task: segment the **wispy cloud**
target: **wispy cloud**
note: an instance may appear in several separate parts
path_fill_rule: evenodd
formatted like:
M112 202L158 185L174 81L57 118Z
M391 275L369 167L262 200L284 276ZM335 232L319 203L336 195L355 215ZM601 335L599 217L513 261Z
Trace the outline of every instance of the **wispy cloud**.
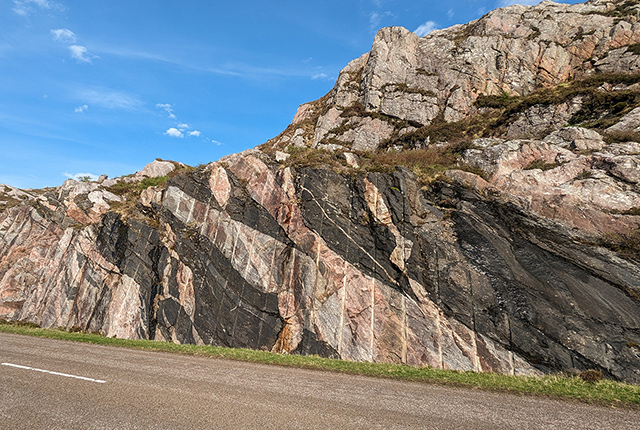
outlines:
M192 137L199 137L201 136L201 132L197 130L195 130L188 133L188 135Z
M534 5L538 4L542 0L500 0L498 3L498 7L504 7L516 4L523 5Z
M134 95L124 92L102 87L91 87L81 89L77 92L76 97L83 101L88 105L93 105L109 109L118 109L130 111L136 110L143 105L143 102Z
M87 47L80 45L76 45L77 37L74 32L66 28L59 29L52 29L50 31L54 40L61 43L67 44L71 57L80 63L92 63L92 60L99 57L89 53Z
M97 57L88 53L88 51L86 47L79 45L72 45L68 47L71 53L71 57L81 63L92 63L92 60Z
M428 21L418 27L414 32L415 33L420 37L423 37L427 35L434 30L439 28L437 24L433 21Z
M176 117L174 113L173 114L173 109L171 104L156 104L156 107L165 110L167 113L169 118L172 119L176 119Z
M379 29L382 19L389 16L393 16L392 12L387 11L383 12L373 11L369 16L370 31L376 31Z
M90 107L86 104L79 106L74 109L74 112L77 113L83 113Z
M211 142L218 146L222 145L222 142L217 141L213 139L211 139Z
M453 19L454 15L454 11L452 8L447 11L447 17L449 20Z
M318 73L308 65L315 59L310 57L301 61L302 65L298 64L279 67L268 67L236 61L229 61L223 65L211 64L195 61L191 58L183 57L179 54L162 54L113 46L100 46L92 45L91 50L103 58L111 55L139 61L149 61L170 64L186 69L215 75L236 77L249 80L258 81L274 78L309 78ZM388 12L384 14L392 15Z
M14 6L13 11L17 14L22 16L26 16L38 9L51 10L57 10L61 11L65 9L63 5L49 0L13 0Z
M170 137L178 138L182 138L184 136L183 132L174 127L172 127L168 129L164 134Z
M64 43L72 44L76 43L77 39L76 35L70 30L65 28L60 29L51 29L51 33L55 41L58 41Z
M81 180L85 180L96 181L99 177L100 176L90 173L77 173L73 174L65 172L63 172L63 175L68 178L71 179L78 181Z
M327 74L323 73L318 73L311 76L312 81L313 80L324 79L329 79L329 77Z

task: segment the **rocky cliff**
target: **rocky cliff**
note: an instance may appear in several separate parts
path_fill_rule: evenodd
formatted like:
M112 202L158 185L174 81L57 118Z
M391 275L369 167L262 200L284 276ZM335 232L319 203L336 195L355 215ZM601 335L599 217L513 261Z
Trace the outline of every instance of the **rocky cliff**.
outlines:
M638 1L598 1L566 6L547 1L533 7L513 6L491 12L477 21L419 37L401 28L385 28L377 34L371 52L350 63L341 73L333 90L320 100L301 106L289 128L263 146L195 168L159 159L134 176L90 182L66 181L60 188L22 190L0 185L0 318L34 322L46 327L79 328L112 336L219 345L466 370L524 374L594 368L616 379L640 383L640 101Z

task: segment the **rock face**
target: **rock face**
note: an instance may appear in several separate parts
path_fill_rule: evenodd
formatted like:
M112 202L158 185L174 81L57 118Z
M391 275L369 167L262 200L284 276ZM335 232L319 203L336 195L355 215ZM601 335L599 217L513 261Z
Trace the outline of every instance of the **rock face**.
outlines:
M583 4L569 5L546 1L531 7L515 5L490 12L476 21L442 30L436 30L421 38L401 27L383 28L376 36L370 52L353 61L341 72L333 89L326 97L310 104L302 105L291 126L271 143L283 149L289 145L319 147L331 143L358 150L372 150L408 125L425 126L438 119L449 122L462 120L479 113L474 103L479 95L498 95L502 93L521 96L543 86L554 85L571 79L602 73L632 73L640 71L640 51L631 48L640 42L640 24L638 18L638 5L633 1L593 0ZM581 106L581 100L577 99L548 109L535 105L521 116L507 134L507 138L535 138L563 126ZM353 116L354 106L363 111L359 118Z
M368 173L353 178L322 169L283 167L261 151L247 151L169 180L166 189L148 188L137 209L146 215L146 222L128 219L109 211L98 222L82 226L35 200L4 211L0 219L1 254L0 314L4 319L32 321L47 327L79 327L118 337L162 339L183 343L214 344L365 360L405 363L457 369L522 374L573 368L598 368L617 378L639 382L638 351L626 344L639 344L640 308L637 298L640 275L639 266L604 249L581 244L573 230L556 226L534 212L543 204L528 209L518 204L519 189L506 188L517 204L499 203L462 184L463 180L439 183L429 192L421 191L412 172L400 168L393 174ZM493 159L518 158L525 149L507 141ZM520 170L505 171L504 162L494 161L504 173L496 176L495 184ZM453 212L437 208L446 199ZM510 149L520 155L504 157Z
M1 319L34 322L46 327L81 328L111 336L230 346L358 360L426 365L440 368L522 374L597 368L612 378L640 383L640 266L637 253L604 246L606 238L633 238L640 227L640 142L611 142L594 129L563 126L581 107L536 107L519 113L498 136L472 140L461 153L460 166L426 184L405 167L377 173L363 168L367 155L390 137L410 133L432 122L444 123L483 112L473 102L481 94L511 93L525 95L538 85L559 83L577 74L613 71L635 64L636 55L617 52L635 41L636 21L628 3L595 1L571 6L546 2L531 8L515 6L490 13L480 20L420 38L400 28L381 29L370 52L346 66L329 96L301 107L288 130L259 149L246 151L193 170L172 162L156 161L132 177L88 183L68 181L59 188L26 191L0 186L0 309ZM309 147L331 151L341 168L294 163L295 153ZM144 178L170 174L166 184L144 188ZM614 12L626 17L616 23Z

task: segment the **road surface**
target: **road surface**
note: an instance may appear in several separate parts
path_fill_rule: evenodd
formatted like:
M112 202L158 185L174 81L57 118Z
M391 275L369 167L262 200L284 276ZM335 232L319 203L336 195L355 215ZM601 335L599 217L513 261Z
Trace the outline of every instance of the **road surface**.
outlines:
M622 410L590 406L585 404L404 382L222 360L75 343L0 333L0 428L5 429L318 429L575 429L639 429L640 411Z

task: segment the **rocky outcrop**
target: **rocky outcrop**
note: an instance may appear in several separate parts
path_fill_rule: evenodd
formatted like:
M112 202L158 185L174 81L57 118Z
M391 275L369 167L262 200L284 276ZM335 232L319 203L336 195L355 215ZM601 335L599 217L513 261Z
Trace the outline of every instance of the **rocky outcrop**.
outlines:
M0 188L0 319L30 321L46 327L79 328L112 336L261 349L282 353L313 354L350 360L403 363L451 369L519 374L598 369L613 378L640 384L640 262L634 238L640 237L640 142L612 140L594 129L565 126L570 117L583 116L592 99L582 93L560 103L527 103L507 119L495 116L495 134L452 145L443 131L437 138L419 134L428 125L446 130L449 121L469 121L493 108L477 105L478 95L497 95L507 114L512 98L575 76L633 70L637 55L626 47L637 43L636 4L595 0L581 5L560 5L548 1L529 8L514 6L493 12L469 24L435 32L422 39L401 28L382 29L369 52L347 65L331 94L301 107L288 130L262 147L229 156L197 169L159 159L134 176L89 182L67 181L60 187L42 190ZM401 151L398 137L418 135L423 150L456 150L460 156L443 175L424 179L421 169L372 165L367 157L386 144ZM625 132L635 130L633 108L626 101L596 118ZM606 84L601 91L632 99L633 89ZM332 165L313 161L323 153Z
M640 160L634 146L626 150L624 145L606 145L601 136L593 130L572 127L562 129L551 134L543 141L484 139L473 141L477 148L468 150L463 154L463 160L466 164L480 168L489 176L488 182L482 181L480 186L475 178L469 183L469 175L449 174L462 183L493 194L539 216L557 221L570 228L577 229L584 235L596 236L612 232L625 233L638 228L640 220L635 216L630 215L640 208L639 167Z
M0 218L1 255L0 317L11 320L28 320L47 327L82 328L113 336L244 347L292 353L313 353L346 359L405 363L457 369L522 374L574 368L600 368L616 378L639 381L638 352L627 344L639 344L640 308L637 297L640 273L636 264L619 258L605 249L582 244L574 231L551 224L537 211L543 204L522 206L518 187L502 187L515 203L501 203L482 195L526 164L527 151L554 151L549 144L494 143L495 180L474 192L453 174L454 183L439 182L429 191L422 191L411 171L399 169L393 174L367 173L352 178L324 169L282 167L274 158L256 150L228 157L199 170L174 176L164 188L147 188L138 207L147 222L124 219L115 212L106 212L97 223L74 225L74 212L61 210L72 203L62 198L56 212L36 201L6 210Z
M637 73L640 69L640 56L634 46L640 42L639 5L633 1L592 0L586 3L571 5L546 1L531 7L515 5L490 12L476 21L433 32L422 38L400 26L382 29L376 36L370 52L353 61L342 70L332 91L320 101L302 105L291 126L269 144L282 149L293 143L298 146L324 147L328 142L344 149L373 150L388 138L410 126L428 126L438 119L454 123L479 113L475 103L479 95L499 95L524 96L537 89L600 73ZM582 99L576 99L555 106L535 105L521 115L503 137L510 138L539 138L564 125L581 108ZM359 118L352 117L354 107L363 110Z

